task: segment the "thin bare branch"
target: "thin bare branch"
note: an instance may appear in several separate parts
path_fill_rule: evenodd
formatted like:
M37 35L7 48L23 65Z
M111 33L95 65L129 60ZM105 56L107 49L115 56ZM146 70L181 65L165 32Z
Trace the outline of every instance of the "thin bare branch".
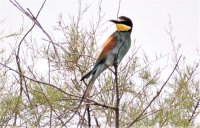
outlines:
M149 104L145 107L141 113L129 124L127 128L131 127L134 123L138 121L140 118L146 111L151 105L160 94L163 89L168 82L171 77L175 71L177 67L182 56L183 55L181 55L178 60L174 68L171 73L167 79L161 87L159 91L157 93L152 99Z
M190 124L191 122L194 118L196 112L198 108L200 103L200 99L199 99L196 104L193 111L192 110L192 114L189 120L188 121Z
M58 56L59 55L57 50L55 46L55 44L52 38L51 37L45 30L37 19L32 13L30 10L30 9L27 8L27 12L16 0L12 1L14 0L10 0L10 1L16 8L17 6L17 10L18 9L28 17L30 18L35 25L37 25L48 38L50 41L50 42L53 46L56 56ZM46 0L45 0L43 4L44 4ZM39 12L40 14L40 11ZM59 60L59 57L58 58Z
M121 4L121 0L119 0L117 13L117 17L119 17L119 15Z
M42 84L50 86L58 90L64 94L68 95L69 96L76 97L80 97L72 94L70 94L66 92L60 88L57 87L57 86L50 83L47 83L42 81L36 80L27 76L23 75L25 74L20 74L21 73L8 66L0 62L0 66L1 65L9 69L10 70L14 71L15 73L19 74L29 80L30 80L39 84Z

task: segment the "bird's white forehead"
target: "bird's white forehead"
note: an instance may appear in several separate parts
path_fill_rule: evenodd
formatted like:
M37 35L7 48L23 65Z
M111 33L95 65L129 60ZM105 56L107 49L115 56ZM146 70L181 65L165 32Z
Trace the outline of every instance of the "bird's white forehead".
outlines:
M125 21L123 19L119 18L116 19L119 21Z

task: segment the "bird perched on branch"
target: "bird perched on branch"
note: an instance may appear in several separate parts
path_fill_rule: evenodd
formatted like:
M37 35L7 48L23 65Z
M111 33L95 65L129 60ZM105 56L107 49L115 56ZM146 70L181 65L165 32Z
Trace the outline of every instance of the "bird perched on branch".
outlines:
M128 19L130 18L124 16L120 16L117 20L109 20L112 22L116 24L116 26L117 30L112 34L110 35L106 41L102 46L100 53L98 54L98 58L92 70L90 71L81 78L81 81L91 76L92 74L92 76L88 84L85 92L83 96L83 98L85 98L89 96L92 89L94 83L98 76L106 69L110 66L112 66L115 64L119 64L128 51L131 45L131 37L132 27L133 25L131 19Z

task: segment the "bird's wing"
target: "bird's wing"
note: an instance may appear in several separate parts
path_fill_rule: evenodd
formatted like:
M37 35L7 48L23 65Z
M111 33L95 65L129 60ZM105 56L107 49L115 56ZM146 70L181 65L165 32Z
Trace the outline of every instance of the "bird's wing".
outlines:
M96 67L96 66L104 61L105 61L106 57L110 50L112 50L116 45L115 32L114 33L109 36L109 37L102 46L101 49L101 50L97 55L97 60L94 67Z

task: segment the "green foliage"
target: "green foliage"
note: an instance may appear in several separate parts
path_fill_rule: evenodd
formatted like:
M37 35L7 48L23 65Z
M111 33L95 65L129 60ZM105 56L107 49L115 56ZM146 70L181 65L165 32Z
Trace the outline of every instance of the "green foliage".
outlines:
M7 123L12 117L13 119L14 114L17 113L15 114L20 114L21 108L23 104L22 103L22 98L17 96L9 95L6 96L1 98L0 105L0 125L3 125Z
M55 109L61 110L64 109L69 108L74 105L74 102L70 102L70 97L66 97L66 96L56 89L51 87L48 87L48 86L41 89L41 87L35 86L35 87L32 91L32 97L33 95L32 101L34 104L43 105L48 108L50 106Z

